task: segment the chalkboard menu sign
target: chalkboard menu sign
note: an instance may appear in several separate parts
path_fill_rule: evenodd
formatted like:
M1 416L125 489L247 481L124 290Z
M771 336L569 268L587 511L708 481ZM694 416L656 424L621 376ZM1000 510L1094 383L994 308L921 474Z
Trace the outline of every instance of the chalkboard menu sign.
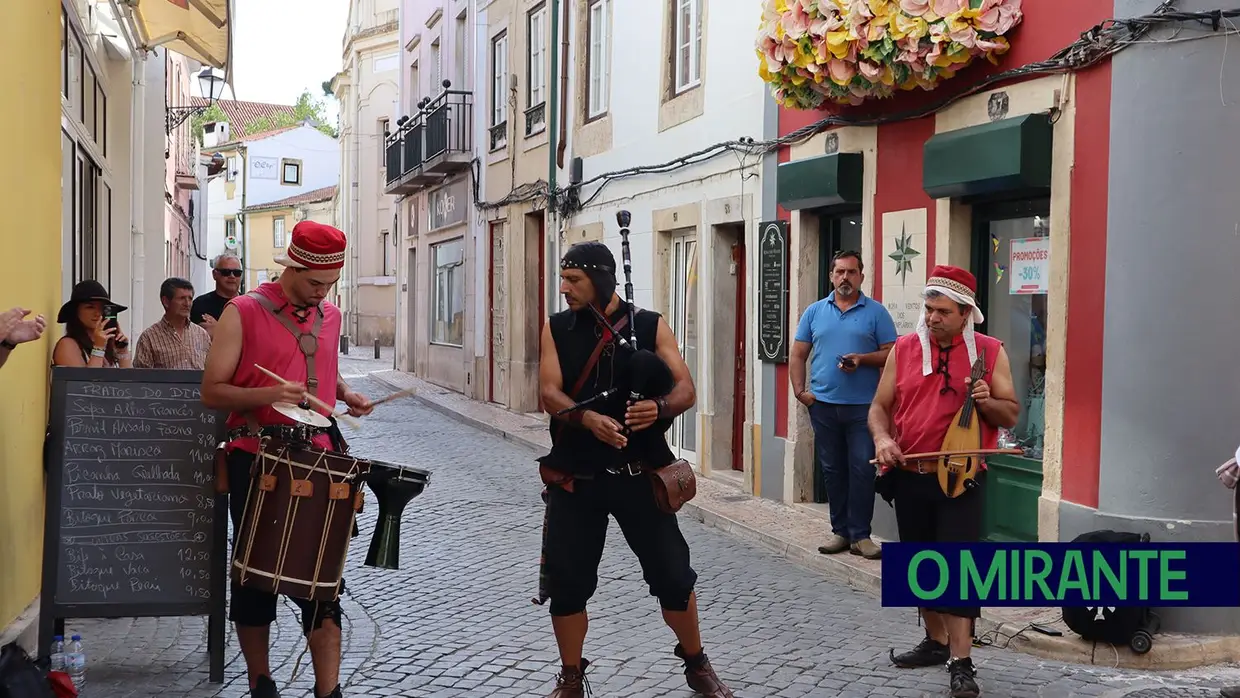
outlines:
M227 501L215 493L215 450L223 434L223 415L203 406L199 391L201 371L186 370L55 368L52 374L50 421L46 453L47 489L40 647L45 652L53 633L52 623L62 624L65 618L211 615L212 681L222 681L224 602L227 561ZM219 679L216 673L216 643L219 656Z
M788 308L787 268L788 248L787 223L783 221L771 221L760 224L759 251L759 332L758 341L760 357L764 362L786 363L788 351L787 341Z

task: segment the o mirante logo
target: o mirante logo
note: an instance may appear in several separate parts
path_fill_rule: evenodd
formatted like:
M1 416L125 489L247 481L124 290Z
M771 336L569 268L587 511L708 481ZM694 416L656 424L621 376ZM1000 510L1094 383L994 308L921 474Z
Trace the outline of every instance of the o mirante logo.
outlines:
M1162 606L1227 607L1240 606L1240 545L1233 543L1146 543L1127 544L1105 543L1007 543L945 544L888 543L883 546L882 602L884 606L948 606L1089 607Z

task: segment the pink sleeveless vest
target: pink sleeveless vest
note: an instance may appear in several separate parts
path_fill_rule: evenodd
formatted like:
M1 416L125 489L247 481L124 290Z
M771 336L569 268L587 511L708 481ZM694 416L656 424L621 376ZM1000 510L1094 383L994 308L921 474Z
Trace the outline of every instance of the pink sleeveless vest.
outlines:
M932 374L923 377L922 348L917 333L908 333L898 338L893 350L896 354L896 392L893 410L894 439L904 454L939 451L952 422L971 390L967 385L971 367L966 346L962 337L957 337L948 351L948 373L953 391L942 392L946 382L938 368L943 349L932 339L930 343ZM976 345L979 355L985 354L985 380L990 381L1002 342L992 337L975 332ZM999 430L981 419L982 448L997 448Z
M239 311L242 325L242 352L231 384L242 387L263 387L273 385L275 381L256 368L256 363L288 380L303 383L308 379L306 362L294 336L272 313L253 298L241 294L228 302ZM342 317L338 308L326 301L310 313L305 323L298 323L290 307L283 307L287 302L280 284L267 281L253 291L271 300L277 309L307 334L313 329L318 312L324 313L324 321L318 336L315 367L318 384L316 396L328 405L335 405L338 374L338 351ZM262 406L253 412L260 426L298 424L269 406ZM250 453L257 453L258 438L247 436L231 441L227 450L238 448ZM226 423L228 429L247 426L244 414L233 412L228 417ZM314 445L326 449L332 449L331 440L325 433L314 438ZM327 411L311 406L317 411L326 415Z

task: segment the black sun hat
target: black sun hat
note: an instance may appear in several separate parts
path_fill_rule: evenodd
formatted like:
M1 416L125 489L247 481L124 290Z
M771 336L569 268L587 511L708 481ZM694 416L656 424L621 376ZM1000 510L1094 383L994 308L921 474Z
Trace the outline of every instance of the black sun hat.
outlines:
M115 313L123 312L128 307L112 303L108 290L100 283L94 280L84 280L75 285L72 290L70 299L60 308L57 317L57 323L63 324L68 322L77 306L83 302L102 301L112 306Z

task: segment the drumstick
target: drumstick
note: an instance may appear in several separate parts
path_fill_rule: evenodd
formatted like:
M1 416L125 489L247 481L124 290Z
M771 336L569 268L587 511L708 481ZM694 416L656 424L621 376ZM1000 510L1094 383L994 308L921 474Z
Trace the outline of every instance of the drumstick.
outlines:
M416 388L409 388L389 395L374 401L370 403L372 407L398 398L416 394Z
M331 416L339 418L351 427L358 428L359 424L348 415L337 410L333 406L326 403L308 392L303 393L307 400L319 407L330 412ZM255 367L268 376L281 383L287 385L295 385L295 384L282 378L277 374L255 363Z

